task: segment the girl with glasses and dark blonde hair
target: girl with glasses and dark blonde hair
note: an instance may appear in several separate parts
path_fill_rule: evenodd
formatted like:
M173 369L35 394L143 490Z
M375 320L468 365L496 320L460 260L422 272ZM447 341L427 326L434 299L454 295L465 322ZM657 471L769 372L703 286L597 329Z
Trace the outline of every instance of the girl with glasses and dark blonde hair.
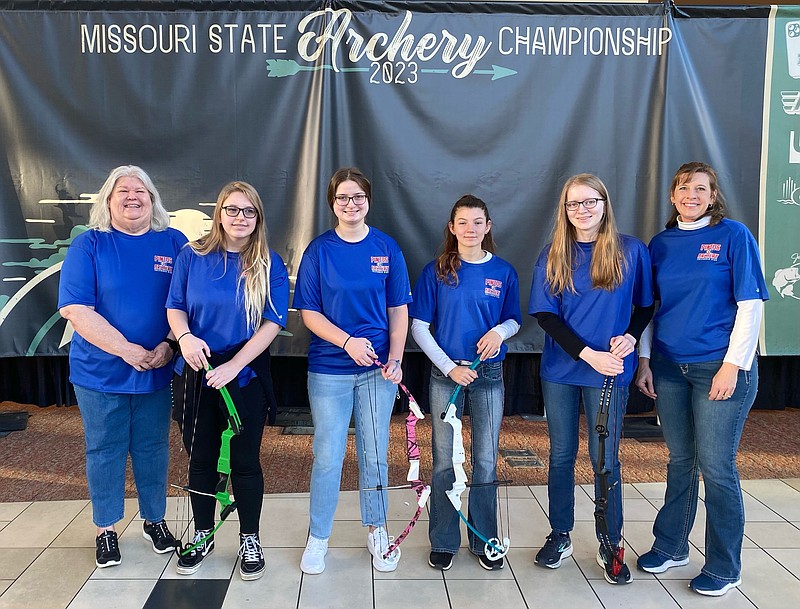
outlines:
M407 305L412 298L404 255L393 238L365 223L372 201L371 183L358 168L348 167L337 170L330 179L327 191L327 202L336 219L336 226L311 241L303 254L296 282L293 306L301 311L303 322L312 334L309 350L308 394L315 429L310 494L310 534L299 566L305 574L322 574L337 505L351 415L355 424L362 525L369 528L367 546L375 569L386 572L396 570L400 557L400 547L389 552L390 540L386 527L388 507L386 492L389 424L398 384L402 379L401 365L408 327Z
M287 273L281 256L269 249L263 204L256 190L245 182L235 181L223 186L217 199L210 232L183 249L176 262L167 303L167 317L180 346L182 356L175 365L174 399L177 407L172 417L178 421L189 458L189 488L195 523L194 548L178 558L177 573L185 575L196 572L204 559L214 548L214 496L219 477L216 467L220 451L220 431L225 428L227 410L221 403L220 388L227 387L241 418L242 432L231 439L231 481L238 508L240 529L240 574L243 580L259 579L266 569L259 537L259 524L264 488L263 474L260 463L260 446L269 403L274 402L270 372L269 346L287 321L289 284Z
M607 531L596 531L601 544L596 558L610 584L628 584L632 578L619 547L622 537L622 494L618 449L629 386L636 366L634 346L652 316L653 300L650 260L646 246L640 240L617 232L610 195L602 181L592 174L579 174L568 179L564 185L558 204L552 242L545 247L536 263L531 290L529 310L546 333L541 365L541 376L551 449L548 476L549 518L552 531L535 559L536 565L555 569L573 550L569 534L574 524L574 469L578 448L580 411L582 402L589 434L588 447L592 463L596 470L600 439L595 423L605 379L612 376L614 381L608 408L608 436L605 440L605 466L609 473L608 480ZM595 498L601 497L598 476L595 476Z

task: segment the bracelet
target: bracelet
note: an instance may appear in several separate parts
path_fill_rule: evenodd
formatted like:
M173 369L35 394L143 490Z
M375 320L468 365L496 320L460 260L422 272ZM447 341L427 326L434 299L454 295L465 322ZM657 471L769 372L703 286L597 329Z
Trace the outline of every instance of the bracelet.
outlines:
M176 342L178 342L185 336L192 333L190 332L192 331L187 331L182 334L176 339Z
M352 335L348 335L347 339L344 342L342 346L343 351L346 347L347 342L352 338Z
M395 363L395 367L400 366L401 366L401 361L398 359L390 359L389 362L393 362Z
M173 353L177 353L180 349L179 344L176 340L171 339L168 337L161 341L167 343L170 348L173 352Z

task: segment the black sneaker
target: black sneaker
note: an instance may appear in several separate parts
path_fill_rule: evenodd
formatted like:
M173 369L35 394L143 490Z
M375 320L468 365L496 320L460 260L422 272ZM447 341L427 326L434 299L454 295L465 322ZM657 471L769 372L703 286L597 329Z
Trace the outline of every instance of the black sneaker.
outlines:
M183 575L190 575L194 573L199 569L204 558L210 554L214 548L214 540L213 536L206 538L210 534L211 530L198 530L188 547L190 547L195 544L200 544L185 555L180 555L177 562L177 573ZM203 542L198 543L205 538Z
M477 555L478 560L481 567L487 570L499 570L503 568L504 564L504 558L500 557L494 560L492 560L483 553Z
M255 580L261 578L265 571L265 560L258 534L240 534L240 541L239 556L241 557L240 566L240 575L243 580Z
M603 568L606 581L612 584L619 585L629 584L633 579L630 571L628 567L624 562L624 551L615 545L612 551L600 545L596 559L599 566Z
M545 544L536 555L535 559L535 563L540 566L553 569L560 567L562 560L572 555L573 549L569 533L558 533L551 531L546 540Z
M429 565L433 568L444 571L451 569L453 558L453 554L445 552L440 552L432 551L429 556Z
M143 537L152 543L153 550L157 553L161 554L171 552L175 549L176 541L174 537L167 527L166 521L162 519L161 521L154 523L148 523L146 520L143 524Z
M119 565L121 562L121 556L119 548L117 532L108 530L96 537L96 566L102 568Z

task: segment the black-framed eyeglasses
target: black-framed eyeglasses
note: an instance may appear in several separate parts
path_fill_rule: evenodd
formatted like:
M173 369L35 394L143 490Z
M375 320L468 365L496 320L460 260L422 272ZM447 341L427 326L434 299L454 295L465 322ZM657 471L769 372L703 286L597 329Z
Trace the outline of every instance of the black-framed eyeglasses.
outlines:
M589 198L582 201L567 201L565 204L566 209L569 211L576 211L582 204L585 209L593 209L599 202L603 202L605 200L601 198Z
M257 210L253 207L241 208L234 206L223 206L222 208L225 212L227 216L232 217L236 217L239 215L240 211L244 217L248 219L256 218L257 214Z
M351 201L358 206L364 205L366 203L367 197L365 193L359 193L352 196L345 195L343 194L339 195L335 195L334 199L337 204L342 207L346 207L349 203Z

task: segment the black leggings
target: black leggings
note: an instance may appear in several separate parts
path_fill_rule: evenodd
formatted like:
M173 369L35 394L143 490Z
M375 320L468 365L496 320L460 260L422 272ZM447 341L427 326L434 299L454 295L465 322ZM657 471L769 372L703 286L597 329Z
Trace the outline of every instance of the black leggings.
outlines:
M240 412L242 427L241 434L233 437L230 444L231 462L231 481L240 519L240 533L258 533L264 490L264 481L260 461L260 447L266 419L266 404L264 392L258 380L254 378L247 386L240 388L242 405L236 409ZM199 390L197 399L186 399L183 415L178 422L182 432L183 443L190 457L189 472L189 488L213 495L220 478L217 467L221 444L221 433L227 426L226 413L220 408L221 398L217 390L204 386ZM190 492L196 530L208 530L214 527L214 514L216 499ZM176 377L176 390L184 381Z

